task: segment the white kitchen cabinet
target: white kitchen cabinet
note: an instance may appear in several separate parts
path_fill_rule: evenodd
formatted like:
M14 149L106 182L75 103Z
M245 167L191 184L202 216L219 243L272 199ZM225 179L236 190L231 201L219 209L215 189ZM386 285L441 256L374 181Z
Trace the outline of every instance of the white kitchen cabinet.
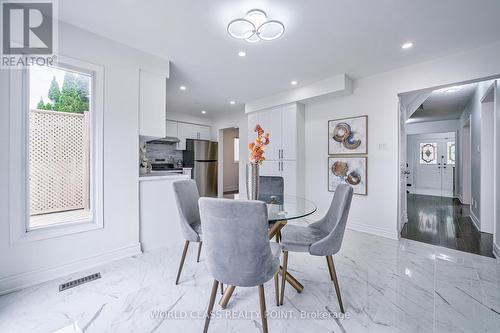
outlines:
M284 179L284 193L288 195L297 195L297 185L298 183L296 178L298 177L297 172L297 161L285 161L281 161L281 175Z
M139 69L139 134L143 136L159 138L166 136L166 125L165 121L166 115L166 76L158 73L153 73L143 69Z
M284 178L285 188L285 194L290 195L304 195L304 160L305 156L304 135L304 105L297 103L293 103L251 113L248 116L248 137L249 143L254 141L257 134L253 131L256 125L260 124L265 132L270 132L270 144L265 147L265 155L266 159L263 163L260 169L260 175L265 176L280 176Z
M180 140L178 147L179 150L186 150L186 139L199 139L210 140L210 127L202 125L180 122L178 122L178 134L177 136Z
M204 140L210 140L210 127L206 126L199 126L198 131L198 138Z

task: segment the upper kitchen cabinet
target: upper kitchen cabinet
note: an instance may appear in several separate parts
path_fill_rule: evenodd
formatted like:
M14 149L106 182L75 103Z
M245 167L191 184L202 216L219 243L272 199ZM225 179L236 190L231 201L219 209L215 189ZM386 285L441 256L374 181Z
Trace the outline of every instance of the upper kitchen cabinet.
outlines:
M210 127L208 126L194 124L181 122L178 122L178 137L180 141L178 144L178 149L182 150L186 150L186 139L193 139L210 140Z
M154 73L148 70L140 69L139 72L139 116L139 134L143 136L160 138L166 136L166 82L167 78L165 74L158 73Z

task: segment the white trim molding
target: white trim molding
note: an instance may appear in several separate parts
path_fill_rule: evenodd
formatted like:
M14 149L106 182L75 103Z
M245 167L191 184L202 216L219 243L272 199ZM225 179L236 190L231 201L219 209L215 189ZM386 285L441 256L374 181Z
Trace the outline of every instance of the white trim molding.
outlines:
M9 101L10 108L9 119L9 209L8 213L9 219L9 238L11 244L36 241L104 228L103 215L103 167L104 89L104 67L76 59L60 55L56 67L61 66L68 69L86 73L92 76L92 100L90 113L91 129L90 163L91 167L90 200L91 218L73 221L29 230L29 173L27 132L29 127L28 123L29 97L29 70L9 70L9 77L10 92Z
M500 249L498 245L494 243L493 244L493 253L496 259L499 260L500 260Z
M395 230L391 231L386 229L364 224L348 222L346 227L351 230L358 231L378 236L395 240L399 240L399 235L397 231Z
M136 243L131 245L112 250L104 253L77 260L66 264L40 269L5 277L0 279L0 295L6 294L35 285L92 268L117 260L141 254L141 250L140 243Z
M477 231L481 232L480 227L479 229L480 222L481 221L477 218L471 208L470 212L470 216L474 226L475 226L475 227Z

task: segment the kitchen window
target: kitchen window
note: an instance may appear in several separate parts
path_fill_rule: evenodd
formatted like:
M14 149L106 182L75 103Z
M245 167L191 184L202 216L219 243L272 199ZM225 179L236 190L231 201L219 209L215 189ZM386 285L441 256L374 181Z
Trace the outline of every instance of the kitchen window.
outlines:
M239 138L237 137L235 137L233 143L233 151L234 161L235 163L239 163Z
M25 221L22 226L13 228L14 240L21 238L32 240L47 238L99 228L102 228L102 111L103 71L101 67L61 56L56 66L34 66L12 75L11 88L15 91L19 88L24 99L24 103L13 103L12 114L17 110L24 111L13 117L14 122L22 125L18 128L23 135L11 138L15 147L19 143L19 156L13 151L13 163L18 163L19 179L24 179L24 184L19 184L26 199L19 210L24 215L10 221Z

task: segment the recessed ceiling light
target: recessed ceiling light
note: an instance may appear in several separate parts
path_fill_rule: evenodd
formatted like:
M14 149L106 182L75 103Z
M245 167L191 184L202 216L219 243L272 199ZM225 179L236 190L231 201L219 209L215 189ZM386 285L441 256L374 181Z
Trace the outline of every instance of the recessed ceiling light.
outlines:
M244 51L239 51L238 54L239 57L245 57L246 56L246 52Z
M230 101L230 104L233 105L237 102L234 101Z
M184 91L188 88L186 86L182 85L179 87L179 89Z
M296 85L298 82L295 80L293 80L289 83L292 85Z
M202 110L201 112L202 114L206 114L208 112L206 110Z
M412 43L414 42L407 42L401 45L402 50L403 49L408 49L412 48L414 44Z

